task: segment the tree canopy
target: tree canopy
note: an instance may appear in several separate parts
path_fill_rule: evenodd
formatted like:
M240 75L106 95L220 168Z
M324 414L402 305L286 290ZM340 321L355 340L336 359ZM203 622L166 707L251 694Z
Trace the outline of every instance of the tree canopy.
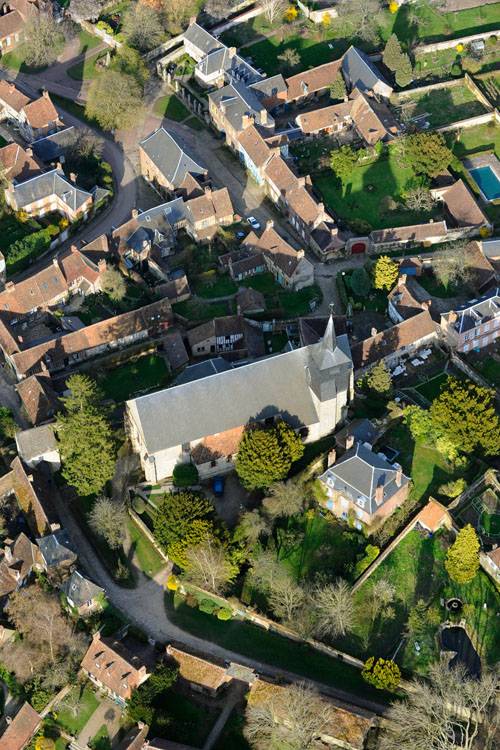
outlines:
M168 553L170 558L180 567L185 568L187 564L186 551L203 543L208 539L217 536L217 531L214 521L214 506L201 494L184 490L179 492L166 494L159 505L154 520L154 533L156 538Z
M330 154L330 165L333 172L341 182L344 188L349 181L358 157L352 148L346 145L344 145L339 148L334 150Z
M141 86L133 76L115 71L109 70L102 73L93 80L89 87L86 107L85 111L87 116L95 119L104 130L126 129L135 126L143 114Z
M377 688L392 691L396 689L401 679L401 674L399 668L395 662L389 659L379 658L377 659L372 656L367 659L362 671L362 675L365 681Z
M449 549L447 553L445 564L446 569L451 579L459 584L464 584L468 583L474 579L479 569L480 563L479 557L480 543L475 530L469 523L464 528L460 530L455 541Z
M382 255L376 259L373 269L373 281L375 289L383 289L390 290L394 285L398 277L398 265L388 256Z
M262 427L258 425L249 426L244 433L239 446L236 462L236 471L243 485L248 489L265 488L276 482L285 478L288 473L293 462L300 458L304 449L301 439L285 421L279 420L273 427Z
M409 167L413 169L416 174L423 174L429 177L433 177L444 171L448 167L452 160L453 156L451 151L448 147L442 134L435 132L421 132L409 135L403 141L404 158Z
M99 403L101 394L94 381L85 375L75 374L66 381L71 394L62 400L65 407L65 413L59 415L56 424L56 433L58 438L62 464L62 476L80 495L85 496L99 493L114 474L116 458L116 447L110 425Z
M339 70L330 87L330 95L333 100L342 100L346 97L347 93L345 82L341 72Z
M389 396L392 391L392 381L390 373L384 361L380 360L369 372L366 377L366 385L372 392L384 396Z
M54 62L64 47L65 38L58 24L50 15L43 13L38 13L31 16L25 24L23 36L24 37L25 61L28 66L41 68L49 65Z

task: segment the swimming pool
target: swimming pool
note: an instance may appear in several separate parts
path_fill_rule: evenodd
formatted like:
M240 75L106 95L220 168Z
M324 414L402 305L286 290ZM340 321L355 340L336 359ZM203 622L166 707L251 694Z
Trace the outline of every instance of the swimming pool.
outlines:
M487 165L472 169L469 172L471 176L475 181L483 194L488 201L492 201L496 199L500 198L500 180L491 166Z

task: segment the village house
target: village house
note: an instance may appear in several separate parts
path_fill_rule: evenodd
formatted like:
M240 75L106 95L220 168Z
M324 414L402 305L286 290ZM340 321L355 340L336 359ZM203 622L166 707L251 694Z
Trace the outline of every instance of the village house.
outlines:
M327 91L341 70L343 62L341 58L301 72L286 78L287 94L286 103L289 105L299 100L302 102L306 99L316 98Z
M66 178L62 169L57 167L49 171L42 173L18 183L17 181L9 184L5 191L5 201L15 211L23 211L30 216L39 218L51 212L57 212L71 222L81 218L86 221L95 201L91 193L82 189L74 182Z
M445 221L431 222L423 224L377 230L372 231L369 236L369 246L372 251L376 253L388 252L393 250L406 248L418 245L430 246L434 244L444 242L448 237L448 229Z
M141 173L143 177L161 192L169 195L181 187L188 174L195 178L197 182L203 185L208 181L208 173L206 168L198 163L195 158L191 156L187 147L178 137L161 126L139 143L139 157Z
M215 664L202 658L198 657L176 648L172 645L168 645L166 651L167 655L179 670L179 677L188 685L190 689L196 692L203 693L211 697L215 697L232 681L232 677L228 673L227 668Z
M2 4L0 11L0 51L3 55L9 52L22 42L24 37L24 27L27 21L42 11L47 12L51 12L51 7L49 3L44 0L10 0Z
M224 134L227 145L235 151L238 152L238 138L241 132L252 125L258 126L270 135L274 133L275 123L273 118L255 91L241 82L234 81L222 88L209 93L208 97L209 105L209 112L213 122L218 130Z
M471 192L462 179L460 179L447 186L433 188L430 192L433 197L444 205L447 225L452 228L463 228L462 234L477 233L482 227L490 231L493 227L491 222L482 210Z
M376 66L369 58L366 54L356 47L352 46L346 52L342 59L342 72L347 85L351 91L355 89L365 92L372 93L383 99L389 99L392 93L393 89L383 77Z
M0 119L6 120L18 129L23 138L30 143L57 131L63 124L61 119L47 91L43 92L39 98L33 100L24 94L12 83L5 80L0 80Z
M407 499L410 479L404 475L400 464L391 464L383 454L373 452L371 444L356 442L337 462L330 466L319 478L325 490L327 498L323 504L335 515L346 521L352 513L356 528L370 527L373 523L389 515Z
M500 336L500 288L495 288L481 298L470 301L454 310L441 315L441 327L447 344L454 350L465 353L477 349L483 348L495 342Z
M11 464L11 471L0 477L0 498L14 496L27 521L29 527L33 535L40 536L48 534L58 530L60 526L59 520L52 503L48 484L44 475L36 469L30 469L28 473L20 458L16 457Z
M314 283L314 266L306 257L303 249L296 250L275 230L273 221L269 220L263 233L259 237L252 231L244 240L241 246L263 256L266 270L272 273L276 281L283 287L299 290Z
M400 274L397 283L387 296L388 302L388 314L392 322L396 325L416 315L420 314L423 310L432 310L432 300L428 298L427 293L423 298L420 291L425 292L424 288L413 282L414 281L405 274Z
M54 431L53 425L46 424L40 426L17 432L15 437L18 454L26 466L33 468L43 462L54 472L60 468L60 456L57 442Z
M450 532L453 528L453 520L449 511L438 501L431 497L427 503L417 515L414 522L414 528L426 531L429 534L435 534L440 528L446 528Z
M37 139L31 144L34 154L39 161L45 164L50 164L54 165L58 162L64 165L68 148L74 144L78 129L73 126L69 126L55 132Z
M370 337L354 344L352 348L352 354L355 377L358 378L379 361L384 361L389 368L400 362L402 358L408 357L422 347L430 345L438 340L438 328L432 319L430 314L426 309L418 314L381 332L374 331Z
M61 591L66 597L67 602L69 606L77 611L80 616L86 617L101 609L104 598L104 590L82 575L78 570L74 570L69 578L64 581L61 587Z
M157 482L171 475L176 463L194 460L202 477L231 470L244 429L251 422L270 424L281 417L300 433L306 442L312 442L329 433L345 418L353 387L352 363L348 340L346 334L337 336L331 318L322 339L316 343L169 388L126 402L126 426L133 448L139 456L147 481Z
M91 643L81 663L81 669L97 687L107 692L111 698L121 705L125 706L133 691L149 678L150 674L147 667L139 657L129 652L121 642L101 637L99 630L94 635Z
M238 315L233 315L224 317L218 317L189 330L187 334L187 338L193 357L203 357L215 355L222 355L231 360L247 357L256 358L264 355L265 351L261 326Z
M238 291L236 298L237 315L249 315L261 313L265 311L266 304L264 295L260 292L250 287L241 287Z
M53 533L43 537L37 538L36 542L38 546L44 570L49 573L68 574L77 560L77 556L70 538L65 529L59 529Z
M21 182L40 174L43 165L34 155L31 147L25 148L14 142L0 148L0 163L3 170L3 175L8 182Z
M34 426L52 420L59 408L60 404L56 394L52 386L49 374L40 374L42 375L32 376L25 379L16 385L16 390L21 401L23 412L29 421Z
M17 712L14 718L8 717L4 731L0 736L0 746L1 750L24 750L32 740L42 723L42 718L32 707L28 702L25 702Z
M37 546L31 542L27 535L22 532L15 540L4 540L4 545L0 552L0 610L5 604L9 595L16 591L27 583L34 570L42 570L42 560Z
M48 339L40 343L33 341L26 341L21 333L11 327L11 338L15 349L2 347L7 361L19 380L34 374L59 371L77 366L83 362L100 355L111 353L140 342L147 342L162 335L170 325L173 318L172 309L169 300L160 300L144 307L128 312L70 332L63 329L52 333Z

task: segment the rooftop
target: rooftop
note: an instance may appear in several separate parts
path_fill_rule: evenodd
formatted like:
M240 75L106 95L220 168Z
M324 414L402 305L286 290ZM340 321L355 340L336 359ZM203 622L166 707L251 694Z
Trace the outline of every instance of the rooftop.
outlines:
M1 750L22 750L30 741L41 723L42 719L40 715L33 709L29 703L25 702L19 710L10 724L8 724L0 739L0 746Z
M176 134L171 133L161 126L141 142L140 146L157 168L165 177L168 182L176 188L180 187L188 173L204 176L207 172L206 168L198 163L194 157L189 153L189 149Z
M21 458L27 463L34 459L38 458L44 454L49 452L58 450L58 444L55 435L53 425L48 424L31 428L23 431L17 432L15 436L18 452Z

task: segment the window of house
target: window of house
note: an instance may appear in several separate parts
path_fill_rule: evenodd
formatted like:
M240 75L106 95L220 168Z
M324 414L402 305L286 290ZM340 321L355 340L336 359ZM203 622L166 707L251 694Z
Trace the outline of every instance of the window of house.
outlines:
M328 477L327 479L327 483L329 487L334 488L334 479L332 477Z
M365 508L366 498L362 497L358 497L356 501L357 505L361 508Z

